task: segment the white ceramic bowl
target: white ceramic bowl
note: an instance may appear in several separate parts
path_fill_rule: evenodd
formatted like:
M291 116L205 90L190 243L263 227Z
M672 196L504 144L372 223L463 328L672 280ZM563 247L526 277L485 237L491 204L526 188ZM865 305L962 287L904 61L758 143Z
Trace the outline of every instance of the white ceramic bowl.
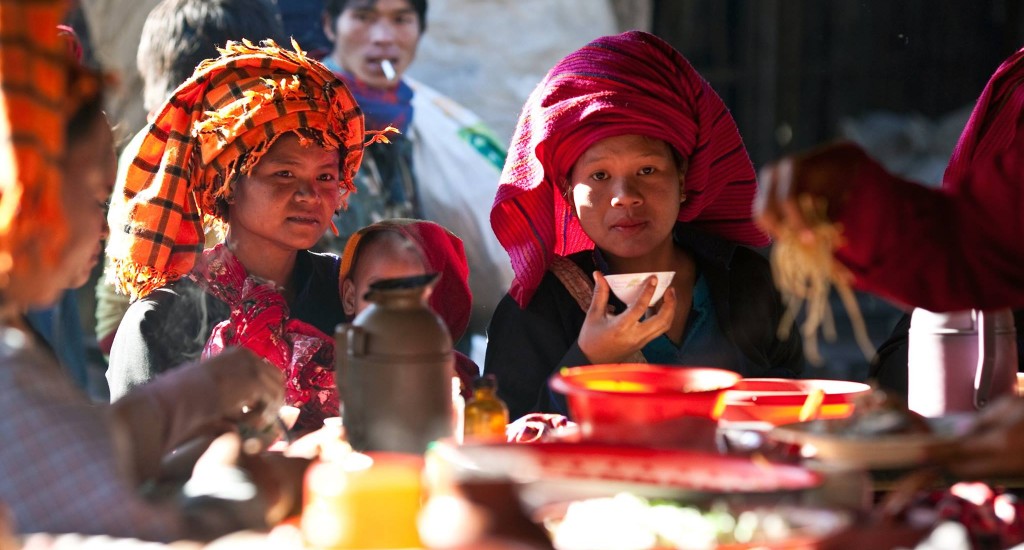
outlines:
M643 288L643 284L649 276L653 275L657 277L658 283L655 291L649 303L649 307L653 306L660 300L671 283L675 274L674 270L663 272L648 272L604 275L613 293L628 306L632 305L640 294Z

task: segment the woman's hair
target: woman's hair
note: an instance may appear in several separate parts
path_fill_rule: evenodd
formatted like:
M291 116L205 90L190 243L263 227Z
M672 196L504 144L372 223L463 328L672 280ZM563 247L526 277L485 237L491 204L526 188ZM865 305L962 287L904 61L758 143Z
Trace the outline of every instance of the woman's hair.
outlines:
M66 141L68 145L78 141L88 136L93 123L96 119L104 114L102 93L97 95L80 106L70 117L66 125Z

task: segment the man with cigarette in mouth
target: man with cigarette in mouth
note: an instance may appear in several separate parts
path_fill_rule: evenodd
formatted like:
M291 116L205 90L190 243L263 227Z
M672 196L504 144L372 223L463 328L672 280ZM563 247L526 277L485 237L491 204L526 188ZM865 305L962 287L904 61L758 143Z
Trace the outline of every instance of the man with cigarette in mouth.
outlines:
M349 236L362 227L387 218L429 219L444 226L463 240L470 269L470 284L474 299L470 333L482 334L493 309L511 283L512 273L506 255L490 229L488 213L495 194L506 151L476 115L431 88L406 76L426 24L427 0L325 0L324 31L335 47L322 62L346 82L364 113L368 132L393 127L400 132L386 134L391 143L374 144L366 149L362 165L355 179L356 193L349 195L349 208L333 217L340 235L327 234L320 242L321 248L340 254Z

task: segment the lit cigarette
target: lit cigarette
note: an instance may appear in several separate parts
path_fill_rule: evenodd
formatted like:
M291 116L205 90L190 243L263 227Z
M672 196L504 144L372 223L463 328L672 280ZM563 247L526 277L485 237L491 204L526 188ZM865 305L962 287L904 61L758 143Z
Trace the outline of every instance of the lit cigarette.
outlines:
M392 64L389 60L385 59L381 61L381 68L386 78L389 82L394 81L396 77L396 72Z

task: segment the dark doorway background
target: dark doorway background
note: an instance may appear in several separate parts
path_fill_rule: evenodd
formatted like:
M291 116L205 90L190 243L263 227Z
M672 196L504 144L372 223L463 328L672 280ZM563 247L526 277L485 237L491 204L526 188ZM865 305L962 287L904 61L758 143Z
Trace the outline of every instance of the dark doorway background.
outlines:
M796 152L840 137L840 121L874 112L910 113L936 119L974 103L991 74L1005 58L1024 45L1024 1L1009 0L654 0L652 30L682 52L715 88L732 111L756 168L785 154ZM868 361L855 345L845 309L833 292L832 306L840 336L836 342L823 344L824 368L807 368L805 378L867 379ZM857 298L876 347L887 338L903 311L866 293Z
M756 167L784 153L793 152L837 137L838 120L876 110L919 113L934 118L973 102L998 64L1022 45L1022 2L1015 0L676 0L654 0L652 31L677 47L712 84L732 110Z

